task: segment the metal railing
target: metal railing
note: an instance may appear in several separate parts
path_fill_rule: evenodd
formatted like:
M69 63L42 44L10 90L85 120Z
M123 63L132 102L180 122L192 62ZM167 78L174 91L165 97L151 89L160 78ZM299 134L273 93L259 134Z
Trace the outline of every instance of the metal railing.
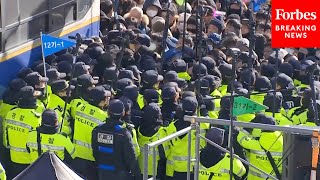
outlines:
M206 138L200 134L200 128L198 123L208 123L218 125L231 126L231 120L215 119L207 118L203 117L189 116L185 116L185 121L191 121L191 126L181 130L166 137L157 141L144 145L144 157L143 161L144 165L143 172L143 180L148 180L148 157L151 148L152 150L153 161L152 163L153 171L151 179L155 180L156 178L157 170L156 166L157 166L156 150L157 146L185 134L188 134L188 149L187 176L187 180L190 180L191 165L191 161L195 161L194 168L194 180L199 180L200 158L200 139L204 139L208 143L214 146L224 152L230 154L231 152L215 143ZM320 127L300 127L296 126L292 127L283 126L271 125L256 123L250 123L234 121L232 125L245 128L256 128L266 130L277 131L281 131L291 133L297 133L307 135L311 135L315 131L320 131ZM264 171L252 164L236 155L229 158L235 158L239 160L243 163L253 168L263 174L270 179L276 180L278 179L273 176L269 173ZM195 129L195 138L196 136L195 145L195 159L191 159L191 131ZM230 174L233 174L233 168L230 168Z
M156 179L156 170L157 172L156 164L157 166L156 150L157 146L158 146L166 142L185 134L188 134L188 167L187 171L188 179L186 180L190 180L190 175L191 155L191 131L193 128L193 126L188 126L190 127L185 128L170 135L157 141L153 142L149 144L145 144L143 148L144 148L143 153L144 151L143 164L143 180L148 180L148 161L149 151L152 147L152 154L153 160L152 165L153 169L152 178L149 179L157 180Z

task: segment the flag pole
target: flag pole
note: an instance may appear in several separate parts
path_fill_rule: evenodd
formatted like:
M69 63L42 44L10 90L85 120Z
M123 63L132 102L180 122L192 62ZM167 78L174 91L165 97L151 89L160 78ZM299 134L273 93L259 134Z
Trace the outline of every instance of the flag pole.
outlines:
M47 79L46 67L45 62L45 57L44 53L43 42L42 38L43 34L41 30L40 33L41 46L42 52L42 59L44 74L44 75ZM48 100L48 84L49 83L45 82L45 91L44 91L46 99L46 103L45 106L47 106Z

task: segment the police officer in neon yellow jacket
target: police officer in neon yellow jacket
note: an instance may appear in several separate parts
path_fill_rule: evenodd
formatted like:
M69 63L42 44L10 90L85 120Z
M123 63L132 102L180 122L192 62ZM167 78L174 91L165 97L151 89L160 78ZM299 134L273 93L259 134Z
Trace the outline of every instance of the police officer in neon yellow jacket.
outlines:
M206 180L210 179L221 180L229 180L230 178L229 169L230 171L230 157L229 153L225 153L213 146L207 142L206 147L201 150L200 155L200 161L199 180ZM206 138L222 147L224 137L224 132L225 130L217 128L210 128L206 134ZM245 175L246 171L245 167L239 159L233 158L233 179L239 179Z
M75 148L70 139L64 134L59 132L59 124L58 120L59 118L57 112L53 110L48 109L43 112L41 126L34 130L29 133L26 145L32 161L35 161L42 154L49 151L53 152L62 160L66 163L70 164L71 160L76 157L76 153ZM38 146L38 140L40 143L41 147Z
M73 162L73 166L75 170L87 178L96 178L96 171L94 162L95 160L92 153L91 138L91 134L93 129L97 126L104 123L107 119L108 115L104 108L108 106L111 95L111 91L107 91L101 86L97 86L90 90L88 96L88 102L82 104L76 108L75 116L74 129L73 143L76 149L77 156Z
M176 180L183 180L187 179L187 173L188 151L188 138L187 134L178 137L171 141L172 145L170 149L170 153L167 160L166 175ZM195 97L189 96L182 99L182 114L180 118L174 122L170 123L167 129L170 134L183 129L190 126L190 122L184 121L184 115L188 115L190 116L195 115L197 109L198 103ZM209 127L209 124L205 123L200 123L200 133L205 136L206 131ZM194 130L191 133L191 152L195 151L195 139ZM199 146L204 147L205 146L205 142L201 141ZM194 155L191 154L191 158L194 158ZM191 161L191 167L193 164ZM192 166L191 169L192 172Z
M243 131L239 131L237 138L237 140L242 147L248 150L247 157L250 163L254 165L269 174L275 176L274 171L266 152L270 152L272 158L277 166L280 173L282 172L281 160L282 156L283 148L283 137L281 132L273 131L265 131L263 129L259 138L254 138L248 134L244 133ZM275 125L275 120L271 117L266 116L263 114L257 114L256 118L251 122L266 124ZM250 167L249 166L248 180L264 180L268 177L266 175L261 173Z
M282 102L283 98L281 92L277 92L275 96L273 93L269 93L265 96L263 104L267 106L269 108L265 110L265 115L272 117L273 117L273 111L275 112L274 115L277 125L282 125L280 126L288 125L292 125L292 121L286 117L282 114L281 115Z
M33 130L39 126L41 122L41 114L36 112L37 104L37 97L41 96L41 91L35 91L32 86L26 86L21 88L19 92L20 97L18 107L8 112L6 116L4 124L5 124L6 143L6 147L10 148L10 161L11 159L10 168L12 173L9 173L14 177L24 170L31 162L31 159L26 149L26 143L29 131Z
M163 138L169 135L166 128L162 127L163 121L161 117L161 110L158 104L154 103L150 103L144 107L144 113L142 123L138 130L138 142L140 147L143 148L145 144L148 144ZM156 149L156 166L157 172L156 176L162 180L165 176L165 171L166 159L169 153L169 142L159 145ZM148 175L152 177L153 159L152 153L149 152L148 163ZM144 168L143 163L143 159L145 152L142 152L138 157L139 164L141 171Z
M267 91L271 89L271 83L269 79L265 76L258 76L254 85L254 89L253 93L257 93L256 94L250 95L250 99L260 104L263 104L264 98L266 94Z

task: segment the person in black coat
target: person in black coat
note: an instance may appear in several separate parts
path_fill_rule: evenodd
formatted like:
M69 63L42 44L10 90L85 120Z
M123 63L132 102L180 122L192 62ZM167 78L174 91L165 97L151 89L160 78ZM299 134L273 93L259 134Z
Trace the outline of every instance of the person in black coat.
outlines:
M125 111L124 104L119 100L111 100L108 110L109 117L107 121L103 124L93 129L92 136L92 141L93 155L96 161L97 166L98 170L98 176L100 180L104 179L107 177L110 179L125 180L142 179L141 173L135 153L131 134L127 128L122 126L123 122L122 119L124 115Z

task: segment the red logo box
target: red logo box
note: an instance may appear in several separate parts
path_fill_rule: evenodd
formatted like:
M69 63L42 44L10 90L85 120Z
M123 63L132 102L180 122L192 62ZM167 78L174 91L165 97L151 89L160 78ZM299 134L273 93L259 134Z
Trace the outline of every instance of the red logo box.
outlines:
M295 47L299 47L310 48L315 47L320 48L320 9L319 7L320 1L314 0L289 0L291 1L283 0L273 0L272 3L272 48Z

